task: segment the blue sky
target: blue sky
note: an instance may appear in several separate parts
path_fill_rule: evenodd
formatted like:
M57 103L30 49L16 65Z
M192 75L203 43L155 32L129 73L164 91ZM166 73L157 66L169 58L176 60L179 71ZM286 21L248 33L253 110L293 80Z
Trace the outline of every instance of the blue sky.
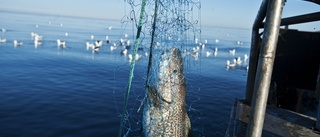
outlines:
M6 10L24 12L28 12L45 13L57 15L80 16L86 17L116 19L120 20L125 14L125 8L129 9L129 6L122 0L0 0L0 10ZM201 0L202 4L201 15L201 20L203 25L219 27L242 28L246 28L250 29L256 16L262 0ZM297 15L314 12L320 11L320 6L309 2L305 2L301 0L288 0L285 5L283 13L283 17L287 17ZM320 22L318 22L301 25L295 25L292 27L301 28L307 30L313 30L320 31Z

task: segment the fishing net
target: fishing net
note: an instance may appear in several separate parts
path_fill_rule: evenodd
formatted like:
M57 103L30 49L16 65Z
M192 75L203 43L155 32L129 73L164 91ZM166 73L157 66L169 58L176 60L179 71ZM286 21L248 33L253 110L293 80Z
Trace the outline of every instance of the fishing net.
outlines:
M124 11L128 13L121 20L123 26L128 26L132 23L132 29L135 36L133 59L131 63L128 85L126 91L124 106L121 115L122 118L119 132L119 136L128 136L132 132L141 129L132 129L131 122L142 124L141 119L137 118L132 118L132 109L127 108L129 98L134 71L135 61L136 56L138 56L137 52L138 48L145 49L145 54L148 55L149 61L147 67L147 74L145 74L145 87L151 86L156 87L159 81L159 72L163 72L163 70L159 70L160 66L163 66L165 56L170 57L169 53L165 52L172 48L180 49L181 53L181 57L175 56L176 57L182 58L183 62L188 62L188 54L192 54L195 52L193 48L200 38L201 41L201 7L200 0L143 0L139 1L131 0L126 0L128 7L126 5ZM195 97L192 101L188 101L186 107L187 111L192 111L194 115L190 116L191 121L198 117L202 114L191 106L199 99ZM184 84L181 80L187 80L187 74L186 74L189 64L186 63L181 66L185 74L183 78L173 83L178 84ZM176 94L168 94L163 96L162 97L164 101L173 101L177 98ZM179 90L172 87L179 87L180 86L175 84L166 86L172 90ZM139 97L136 101L143 103L147 99ZM165 70L166 74L161 75L170 75L174 70L171 72ZM148 90L146 90L143 95L147 97ZM137 111L140 111L143 107L141 104ZM188 94L190 94L188 88L187 99L189 99ZM192 94L195 94L199 91L195 90ZM174 65L175 62L170 62ZM185 104L187 102L180 102Z

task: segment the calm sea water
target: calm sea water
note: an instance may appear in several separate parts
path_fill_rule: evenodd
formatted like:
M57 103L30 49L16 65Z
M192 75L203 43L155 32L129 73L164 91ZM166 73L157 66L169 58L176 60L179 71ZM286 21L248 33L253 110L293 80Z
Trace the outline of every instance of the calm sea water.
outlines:
M107 34L112 43L124 37L125 32L129 34L129 39L133 40L132 26L123 25L118 21L52 16L0 12L0 28L5 28L7 32L0 32L0 37L8 39L6 43L0 43L0 136L21 137L30 137L39 136L43 137L72 136L82 137L93 136L118 136L121 115L130 68L128 57L120 54L120 49L110 51L110 44L104 44L99 53L94 54L86 49L86 42L95 42L89 38L93 34L97 40L104 40ZM228 126L231 108L235 98L243 98L245 93L245 87L247 72L245 68L248 62L243 62L234 68L226 69L226 61L239 56L243 58L244 54L249 54L250 30L210 28L212 27L202 27L202 41L207 38L208 42L202 51L197 61L188 54L185 58L185 74L187 81L187 109L195 136L224 136ZM124 131L129 136L139 136L142 112L137 112L145 93L144 84L146 79L147 57L143 56L137 63L131 92ZM30 34L32 31L43 36L43 45L35 47ZM56 39L66 40L67 48L63 49L57 46ZM218 55L206 57L205 51L213 51L216 46L219 50ZM13 46L13 40L23 41L23 46ZM234 56L228 52L232 49L237 49ZM237 41L244 42L238 46ZM214 39L220 39L217 44ZM132 48L128 53L133 53ZM107 28L113 26L111 30ZM139 51L141 55L144 51ZM66 31L69 35L65 36Z

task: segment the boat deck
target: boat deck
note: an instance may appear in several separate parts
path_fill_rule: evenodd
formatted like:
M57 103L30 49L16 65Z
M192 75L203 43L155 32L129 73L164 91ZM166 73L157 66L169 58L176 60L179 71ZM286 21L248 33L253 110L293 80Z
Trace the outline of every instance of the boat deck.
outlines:
M320 137L320 132L313 130L315 126L316 120L315 118L304 115L298 113L283 109L277 107L267 106L264 124L263 129L262 137ZM229 128L227 132L227 136L244 137L246 134L247 125L250 113L249 106L244 103L240 100L236 100L231 117Z

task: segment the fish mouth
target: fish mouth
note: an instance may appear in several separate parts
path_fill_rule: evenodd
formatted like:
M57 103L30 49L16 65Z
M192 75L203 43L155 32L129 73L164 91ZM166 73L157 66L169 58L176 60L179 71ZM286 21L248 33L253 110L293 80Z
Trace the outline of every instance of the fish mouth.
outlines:
M171 98L167 98L163 96L161 92L160 92L154 87L150 86L148 87L149 91L149 95L153 101L155 106L159 106L159 105L164 103L168 104L172 104L172 102Z

